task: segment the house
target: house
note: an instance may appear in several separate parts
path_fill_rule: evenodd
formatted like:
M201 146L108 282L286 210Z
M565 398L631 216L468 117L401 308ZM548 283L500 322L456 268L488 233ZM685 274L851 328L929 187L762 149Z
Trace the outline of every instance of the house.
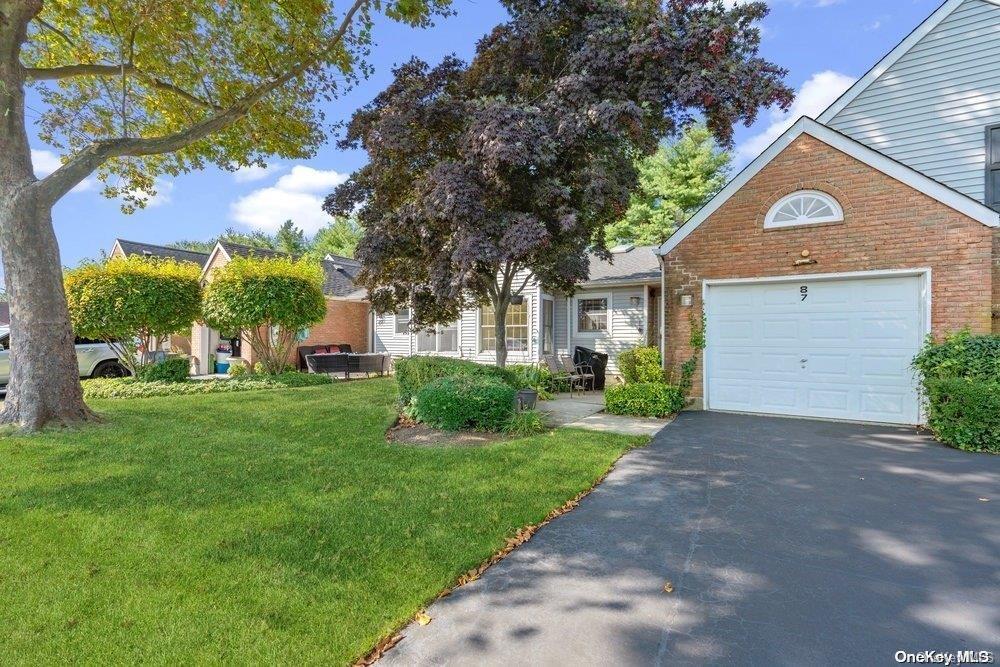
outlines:
M800 118L658 249L663 268L665 365L674 367L695 354L688 343L690 330L705 315L707 345L693 392L703 408L908 424L922 422L916 382L909 363L925 338L966 327L977 333L1000 332L1000 129L1000 0L948 0L816 119Z
M609 263L594 255L590 257L590 279L580 285L572 296L548 293L524 272L518 276L515 283L528 278L522 303L510 305L506 318L506 332L509 363L539 363L546 354L571 354L577 344L609 354L609 372L617 372L616 358L620 351L642 344L656 344L660 339L660 269L654 246L635 247L626 244L612 249L613 261ZM485 363L494 363L496 346L492 306L465 309L458 321L428 332L410 331L410 314L407 308L392 314L373 315L373 351L390 353L395 358L416 354L452 356Z
M330 343L348 343L355 352L366 352L369 348L369 310L365 292L353 283L361 264L350 258L328 255L321 262L324 275L323 291L327 306L327 314L323 321L305 331L301 345L314 345ZM144 256L165 257L197 263L202 267L202 283L210 282L213 271L229 262L233 257L253 255L260 257L287 256L282 253L225 242L218 242L210 253L202 253L128 241L118 239L110 253L110 257L140 254ZM211 359L218 353L220 346L233 348L233 354L246 360L252 366L256 361L248 340L223 338L224 334L200 323L194 323L190 336L177 335L164 342L164 348L190 355L193 375L211 373Z

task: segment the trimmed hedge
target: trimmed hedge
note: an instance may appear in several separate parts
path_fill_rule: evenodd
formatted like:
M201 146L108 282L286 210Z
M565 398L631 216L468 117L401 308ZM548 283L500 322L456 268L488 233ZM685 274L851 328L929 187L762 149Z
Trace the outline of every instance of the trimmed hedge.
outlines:
M927 401L928 423L940 440L962 450L1000 454L1000 381L989 381L961 378L932 379L924 384Z
M276 375L255 375L242 378L179 382L145 381L131 377L119 378L101 378L89 379L82 382L83 391L85 399L121 399L163 396L217 393L314 386L332 383L332 379L325 375L300 373L296 372Z
M605 390L605 408L608 413L619 415L653 417L664 417L680 411L685 405L685 395L680 387L659 382L637 382L628 384L610 387Z
M185 357L170 357L160 362L146 365L139 368L137 375L140 380L146 382L160 381L165 382L184 382L189 380L190 370L190 360Z
M482 375L461 374L435 379L418 390L411 410L416 419L431 426L447 430L458 430L464 428L472 428L477 430L500 431L508 424L514 414L516 390L499 378Z
M664 381L664 373L659 349L651 346L641 346L622 351L618 356L617 364L624 380L627 384L636 383L655 383Z
M968 451L1000 453L1000 335L972 335L967 329L944 337L940 342L930 338L912 362L921 379L929 426L941 441L951 446Z
M518 380L514 373L508 370L464 360L444 357L422 356L412 356L395 361L394 371L399 390L399 400L402 405L407 405L420 390L435 379L460 375L495 378L513 388L522 388L517 386Z

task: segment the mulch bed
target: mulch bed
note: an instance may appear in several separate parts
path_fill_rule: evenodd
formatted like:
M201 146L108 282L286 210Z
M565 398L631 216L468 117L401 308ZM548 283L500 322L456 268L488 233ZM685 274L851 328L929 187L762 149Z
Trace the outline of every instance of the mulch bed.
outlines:
M390 442L401 445L410 446L451 446L470 447L481 446L509 440L508 436L497 433L473 431L446 431L432 428L424 424L411 421L402 417L386 432L386 439Z

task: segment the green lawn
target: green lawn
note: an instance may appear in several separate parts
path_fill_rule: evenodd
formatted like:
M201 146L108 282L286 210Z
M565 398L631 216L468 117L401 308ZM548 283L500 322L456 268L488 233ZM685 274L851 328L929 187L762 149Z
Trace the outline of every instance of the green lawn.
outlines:
M358 658L466 570L487 559L518 527L535 522L600 477L620 454L641 439L567 430L480 448L413 448L387 444L383 434L393 417L394 383L383 379L303 389L94 402L108 423L70 432L0 439L0 654L27 663L76 662L270 662L345 663Z

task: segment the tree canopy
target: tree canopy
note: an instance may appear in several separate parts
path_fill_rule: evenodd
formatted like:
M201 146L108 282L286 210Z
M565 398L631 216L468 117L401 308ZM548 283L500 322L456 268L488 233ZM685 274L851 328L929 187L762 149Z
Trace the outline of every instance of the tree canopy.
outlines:
M319 259L329 254L352 258L361 235L361 229L354 219L343 217L335 217L311 238L306 237L303 231L295 225L293 221L287 220L274 235L258 230L246 232L231 228L226 229L222 234L208 241L183 240L169 243L170 247L209 253L218 242L227 242L255 248L271 250L296 255L302 254Z
M718 146L710 132L701 124L689 126L677 141L661 147L652 155L643 158L637 163L638 185L631 195L628 208L624 217L608 226L607 237L615 243L633 243L639 245L651 245L660 244L675 231L676 227L694 213L722 188L727 180L731 154Z
M325 200L326 211L345 216L355 211L365 231L356 252L363 265L359 278L377 312L388 312L410 304L416 326L454 321L468 302L492 302L497 320L497 362L504 364L504 324L507 305L525 283L517 277L529 271L550 290L569 292L589 275L588 248L606 254L605 227L622 216L637 182L636 159L655 151L657 144L700 116L722 144L730 143L734 122L752 123L762 105L788 106L793 93L781 82L785 71L757 55L760 34L754 23L767 13L764 3L742 3L727 9L720 0L561 1L505 0L511 18L480 40L471 64L450 56L434 67L415 58L394 70L394 82L352 117L341 147L366 149L370 161Z
M201 296L200 276L201 267L197 264L166 259L137 256L112 258L102 263L87 263L65 273L65 288L73 329L78 336L103 340L113 349L124 366L134 373L149 360L147 353L153 350L154 341L182 331L188 332L199 316Z
M318 264L307 259L243 257L239 256L213 271L211 280L205 288L202 309L205 323L218 330L246 334L250 340L252 349L267 372L276 373L283 371L300 330L323 320L326 314L326 302L322 292L323 274Z

